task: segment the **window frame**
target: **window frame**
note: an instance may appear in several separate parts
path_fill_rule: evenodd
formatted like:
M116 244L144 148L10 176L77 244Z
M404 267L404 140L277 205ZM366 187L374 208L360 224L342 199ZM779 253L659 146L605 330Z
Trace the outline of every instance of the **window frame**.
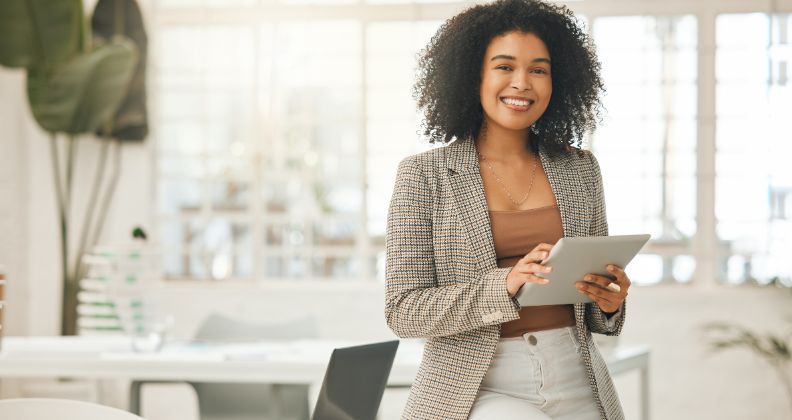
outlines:
M691 248L684 252L696 259L696 268L690 283L693 287L706 288L723 285L719 279L723 276L718 261L724 257L718 249L715 212L715 159L716 155L715 68L716 41L715 36L715 23L718 15L737 13L792 13L792 0L758 3L735 0L706 0L691 2L681 0L663 1L645 0L626 3L612 0L589 0L585 2L568 2L567 6L575 13L583 15L588 22L594 22L601 17L647 15L660 16L693 15L697 22L697 49L696 177L696 232L692 239ZM356 242L356 255L365 255L359 277L353 280L333 280L331 284L350 283L380 287L381 283L370 276L372 259L383 247L371 243L366 227L368 223L366 178L367 170L367 68L366 30L369 23L376 22L443 20L469 6L472 2L385 4L356 3L336 5L322 5L259 3L253 6L220 8L190 7L167 8L159 7L157 0L151 0L144 9L153 32L165 25L188 24L256 24L294 20L356 20L362 25L361 48L362 77L360 83L361 105L359 122L363 177L362 204L359 215L360 222ZM157 143L159 117L156 102L152 100L151 115L155 116L152 133L154 146L150 148L153 174L151 187L153 202L157 202L160 174ZM157 39L153 37L149 75L152 85L157 85L158 76L154 70L158 50ZM261 269L254 269L251 284L283 282L262 279ZM262 257L262 240L254 237L252 249L254 259ZM311 288L317 283L328 284L326 280L307 279L293 282ZM254 234L262 231L260 218L254 217L251 224ZM159 230L163 216L154 205L155 227ZM259 178L254 176L252 190L258 191Z

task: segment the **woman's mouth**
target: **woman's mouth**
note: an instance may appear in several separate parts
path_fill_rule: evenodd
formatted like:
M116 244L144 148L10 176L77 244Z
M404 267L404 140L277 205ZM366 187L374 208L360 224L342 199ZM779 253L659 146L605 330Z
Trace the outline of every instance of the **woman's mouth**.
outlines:
M513 110L520 111L527 111L535 101L530 99L525 98L507 97L501 97L500 100L503 103L509 108Z

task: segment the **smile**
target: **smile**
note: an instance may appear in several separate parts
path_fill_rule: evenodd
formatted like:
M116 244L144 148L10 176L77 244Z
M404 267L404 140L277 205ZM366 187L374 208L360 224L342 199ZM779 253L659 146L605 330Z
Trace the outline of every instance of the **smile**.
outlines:
M501 97L500 99L507 107L511 109L520 111L524 111L528 110L535 101L530 99L525 98L507 97Z

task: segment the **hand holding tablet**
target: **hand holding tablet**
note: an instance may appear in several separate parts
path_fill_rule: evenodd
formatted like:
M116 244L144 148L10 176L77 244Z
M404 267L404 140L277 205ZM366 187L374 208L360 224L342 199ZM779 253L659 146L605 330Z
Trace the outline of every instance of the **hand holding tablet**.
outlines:
M651 235L623 235L621 236L563 238L551 249L545 261L537 259L527 264L522 260L515 266L530 267L533 271L516 294L517 299L521 306L535 306L597 302L604 311L609 312L617 311L618 307L612 308L606 298L620 286L611 279L627 278L622 271L648 240ZM523 259L533 259L546 249L535 249ZM582 280L586 282L581 289L576 288L576 283ZM605 270L608 265L616 266L611 271ZM550 280L544 284L541 279ZM507 277L507 290L510 281ZM585 280L590 276L591 280Z
M546 243L540 243L530 252L518 261L512 269L507 277L507 289L509 296L515 296L524 283L529 282L544 284L549 283L549 280L536 275L541 272L547 273L551 271L550 267L543 266L541 262L547 259L553 247L554 246Z
M586 275L583 281L576 282L575 285L579 292L587 296L597 304L603 312L609 313L613 313L619 310L627 295L631 282L622 268L614 265L608 265L607 269L613 276Z

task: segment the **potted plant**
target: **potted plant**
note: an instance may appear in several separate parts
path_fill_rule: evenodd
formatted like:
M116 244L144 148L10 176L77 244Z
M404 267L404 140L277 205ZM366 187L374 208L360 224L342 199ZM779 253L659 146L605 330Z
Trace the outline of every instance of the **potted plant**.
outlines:
M0 66L25 69L27 76L27 92L29 105L36 122L49 136L60 227L61 269L63 288L61 333L72 336L76 331L78 285L82 274L81 257L98 239L118 176L116 172L111 179L101 206L96 208L107 155L106 146L113 140L143 140L147 131L144 105L142 119L133 102L145 99L144 84L145 39L140 12L134 0L99 0L90 27L84 14L82 0L2 0L0 4ZM82 229L74 227L72 195L79 137L94 134L106 140L101 151ZM70 253L70 238L79 231L77 252ZM92 36L92 25L98 36Z
M735 324L719 322L705 324L702 329L711 351L720 351L728 349L747 349L767 362L778 376L786 392L790 406L792 408L792 328L784 335L760 334L742 326ZM792 319L790 319L790 325L792 325Z

